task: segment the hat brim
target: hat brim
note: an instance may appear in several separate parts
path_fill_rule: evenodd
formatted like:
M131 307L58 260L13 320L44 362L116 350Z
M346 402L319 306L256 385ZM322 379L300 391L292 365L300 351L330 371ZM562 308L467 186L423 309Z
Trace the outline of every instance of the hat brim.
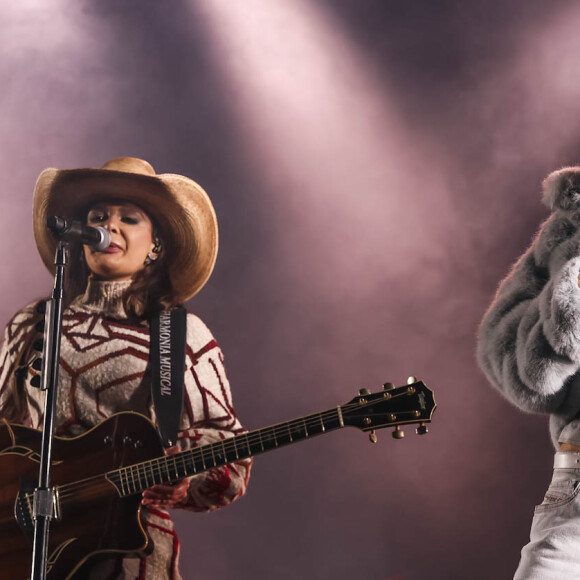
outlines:
M43 171L37 181L34 194L33 209L34 236L42 260L51 273L55 273L54 259L57 243L46 227L47 218L54 215L72 219L85 219L87 210L96 203L107 200L115 200L133 203L147 212L159 226L172 286L180 302L184 302L197 293L208 280L213 270L217 256L218 244L218 227L214 208L205 190L194 181L181 175L163 174L153 176L94 168L63 170L50 168Z

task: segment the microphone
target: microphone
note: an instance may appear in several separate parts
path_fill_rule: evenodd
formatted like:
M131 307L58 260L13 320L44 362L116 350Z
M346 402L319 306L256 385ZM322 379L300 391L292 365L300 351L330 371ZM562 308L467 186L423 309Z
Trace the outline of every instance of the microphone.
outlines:
M57 216L52 216L47 219L46 225L56 239L64 241L79 241L83 244L88 246L95 251L101 251L107 248L110 244L111 240L109 231L102 227L94 227L88 226L79 221L71 220L67 220L63 217Z

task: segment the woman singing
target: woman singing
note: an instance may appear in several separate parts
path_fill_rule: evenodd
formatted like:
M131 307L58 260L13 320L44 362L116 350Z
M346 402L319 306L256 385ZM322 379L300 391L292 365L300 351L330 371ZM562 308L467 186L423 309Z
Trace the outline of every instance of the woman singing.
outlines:
M66 281L55 429L60 438L76 437L121 410L137 412L156 422L149 368L150 320L161 312L182 304L199 291L212 273L217 253L218 239L216 216L209 198L199 185L186 177L170 174L157 175L150 164L137 158L115 158L99 169L44 170L39 177L34 196L34 233L40 256L53 275L56 244L45 224L50 215L83 221L89 226L106 228L111 236L110 245L101 251L71 243ZM172 485L158 484L143 492L141 516L155 549L146 557L89 558L74 578L179 580L179 542L167 509L174 508L205 512L228 504L245 493L251 460L241 460L182 480ZM219 345L201 320L190 312L187 317L184 395L177 444L169 453L226 439L242 430L234 410ZM40 299L18 311L7 326L0 357L0 417L11 422L42 430L44 393L39 390L45 301Z

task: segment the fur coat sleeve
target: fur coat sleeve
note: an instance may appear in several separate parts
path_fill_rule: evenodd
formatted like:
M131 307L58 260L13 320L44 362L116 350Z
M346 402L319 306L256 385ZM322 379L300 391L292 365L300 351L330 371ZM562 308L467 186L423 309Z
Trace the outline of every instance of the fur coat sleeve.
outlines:
M512 402L524 410L557 414L570 412L571 399L580 400L577 385L573 378L580 369L580 167L571 167L554 172L547 177L543 185L543 201L553 212L542 225L532 244L516 263L500 285L495 297L480 326L477 350L478 361L488 380Z

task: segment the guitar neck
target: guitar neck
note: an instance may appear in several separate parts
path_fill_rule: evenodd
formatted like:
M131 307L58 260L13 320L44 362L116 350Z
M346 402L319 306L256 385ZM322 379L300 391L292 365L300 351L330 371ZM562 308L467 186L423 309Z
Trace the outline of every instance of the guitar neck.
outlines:
M204 472L210 469L250 457L318 435L345 427L340 406L327 411L310 415L268 427L254 430L214 443L191 449L169 456L161 457L141 463L120 468L107 473L106 477L115 485L121 494L125 496L140 493L156 484L164 484Z

